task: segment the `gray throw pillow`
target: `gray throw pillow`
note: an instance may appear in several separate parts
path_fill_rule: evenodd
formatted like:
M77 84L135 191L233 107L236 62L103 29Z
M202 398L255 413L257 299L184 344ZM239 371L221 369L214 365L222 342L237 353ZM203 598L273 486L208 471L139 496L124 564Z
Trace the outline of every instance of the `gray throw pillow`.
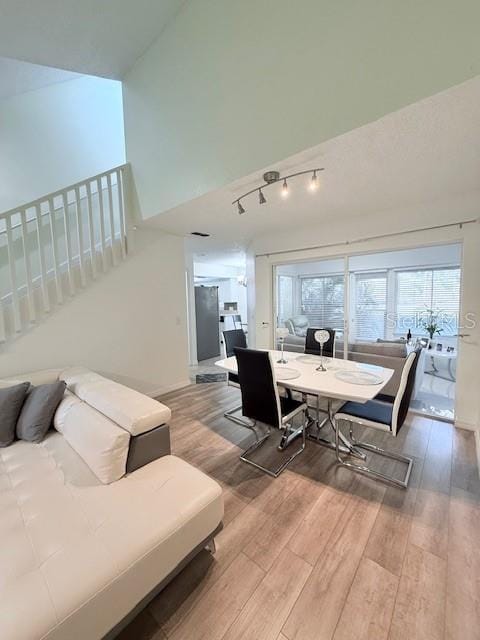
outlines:
M42 441L52 424L55 412L59 404L63 397L66 386L65 381L58 381L58 382L31 387L17 421L16 432L18 438L26 441L38 443Z
M0 447L5 447L11 444L15 437L15 426L26 397L30 385L29 381L8 387L0 389Z

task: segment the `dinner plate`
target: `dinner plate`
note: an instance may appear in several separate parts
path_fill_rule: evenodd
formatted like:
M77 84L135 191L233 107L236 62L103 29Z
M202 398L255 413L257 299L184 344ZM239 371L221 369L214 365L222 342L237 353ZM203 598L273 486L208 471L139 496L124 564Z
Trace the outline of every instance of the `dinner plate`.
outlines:
M299 370L287 367L279 367L275 366L275 372L277 380L288 380L297 378L301 375Z
M305 354L307 355L301 355L296 358L297 361L306 364L314 364L318 365L320 362L320 356Z
M380 376L367 371L351 370L340 370L335 373L335 377L341 381L353 384L362 385L377 385L382 383L384 379Z
M312 355L305 355L297 356L296 361L305 364L310 364L314 365L319 366L321 362L320 356ZM328 370L336 370L340 366L337 361L330 357L324 356L323 361L324 367Z

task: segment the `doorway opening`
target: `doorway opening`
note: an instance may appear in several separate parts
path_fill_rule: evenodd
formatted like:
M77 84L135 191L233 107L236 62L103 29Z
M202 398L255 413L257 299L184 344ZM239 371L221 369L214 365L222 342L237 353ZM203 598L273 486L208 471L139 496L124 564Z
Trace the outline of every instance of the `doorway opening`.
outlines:
M192 261L191 303L189 307L189 320L191 339L190 380L195 383L218 382L225 379L225 375L215 366L215 362L224 356L223 331L233 329L243 329L247 334L247 301L246 258L244 252L221 253L211 253L193 254Z

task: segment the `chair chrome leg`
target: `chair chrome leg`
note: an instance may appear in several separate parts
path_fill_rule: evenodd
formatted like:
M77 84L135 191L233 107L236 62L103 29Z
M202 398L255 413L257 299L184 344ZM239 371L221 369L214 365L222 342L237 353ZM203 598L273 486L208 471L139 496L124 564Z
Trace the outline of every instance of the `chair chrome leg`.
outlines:
M352 439L355 446L374 452L379 455L402 462L408 465L403 481L373 469L367 466L345 461L340 454L340 437L341 433L339 424L336 424L335 434L336 454L337 460L341 465L349 468L356 472L387 482L391 483L402 488L407 488L413 465L413 459L380 448L374 445L367 443L359 442ZM350 428L350 435L353 436L351 426Z
M267 434L244 451L240 457L241 460L262 471L275 478L279 476L288 465L299 455L304 451L306 444L306 434L307 418L305 414L302 427L302 443L299 449L292 454L284 463L274 470L270 469L259 464L247 457L249 454L261 446L268 438L271 434L271 429L268 430Z
M254 426L251 421L247 418L241 417L234 415L236 413L242 410L242 405L240 405L224 413L224 417L237 424L250 428Z

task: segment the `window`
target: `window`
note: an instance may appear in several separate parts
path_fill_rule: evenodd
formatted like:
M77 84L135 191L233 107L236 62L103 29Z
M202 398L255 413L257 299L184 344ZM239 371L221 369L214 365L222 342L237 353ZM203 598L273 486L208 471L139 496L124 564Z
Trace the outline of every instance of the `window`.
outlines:
M378 273L355 273L355 332L357 340L375 340L378 338L385 338L385 334L387 311L387 275L385 271Z
M401 271L396 273L396 294L395 327L394 331L396 335L405 335L410 328L413 335L428 335L421 323L428 317L427 309L433 309L438 315L438 321L442 331L440 336L455 336L458 332L458 319L460 300L460 284L461 272L458 267L452 268L443 268Z
M300 289L302 314L308 317L310 327L329 327L343 333L344 328L344 279L343 275L331 275L327 276L305 277L301 279L301 285Z

